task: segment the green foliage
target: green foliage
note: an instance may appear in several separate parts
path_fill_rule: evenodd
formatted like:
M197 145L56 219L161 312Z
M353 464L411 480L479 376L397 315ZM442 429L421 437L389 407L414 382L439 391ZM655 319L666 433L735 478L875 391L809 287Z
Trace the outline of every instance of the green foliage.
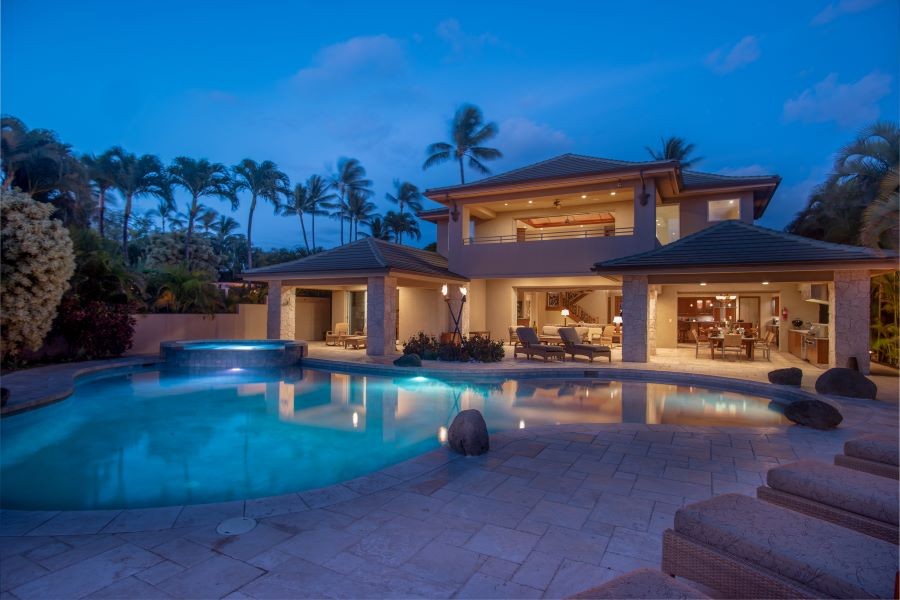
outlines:
M494 122L484 123L482 112L478 107L470 104L463 104L457 110L451 123L450 134L453 143L439 142L429 145L426 150L428 157L423 165L423 170L450 161L457 161L459 166L460 183L465 184L464 167L466 160L469 167L482 174L490 174L489 170L482 162L502 158L502 153L497 149L484 146L487 141L497 136L499 129Z
M149 236L144 264L145 269L153 271L163 270L169 267L184 264L184 253L186 232L177 231L165 233L154 233ZM214 280L218 279L218 270L221 260L209 239L201 235L194 235L190 241L191 271L206 272L209 279Z
M182 266L168 266L150 274L148 281L148 294L155 299L151 308L157 312L190 313L212 314L223 311L225 307L225 298L207 271L191 271Z
M505 355L504 342L500 340L492 340L480 336L468 337L463 337L460 344L449 342L439 342L435 337L419 332L408 339L403 348L403 354L416 354L424 360L437 360L449 362L500 362Z
M872 315L871 338L871 346L875 354L874 358L878 362L897 368L900 364L900 272L889 273L872 279L871 310Z
M702 157L691 157L695 149L695 145L687 142L683 138L672 136L672 137L660 139L660 150L655 150L649 147L644 147L654 160L660 161L669 160L678 160L684 169L689 169L702 160Z
M36 201L26 194L18 191L3 191L0 195L0 299L0 327L2 331L3 357L15 357L24 349L38 350L54 322L59 304L74 270L73 244L68 232L60 221L52 218L53 206Z

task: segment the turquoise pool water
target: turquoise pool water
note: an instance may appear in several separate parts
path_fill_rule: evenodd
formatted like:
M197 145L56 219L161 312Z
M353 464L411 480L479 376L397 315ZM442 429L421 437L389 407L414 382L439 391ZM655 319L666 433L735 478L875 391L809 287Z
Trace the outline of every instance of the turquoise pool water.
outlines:
M619 422L762 426L785 423L782 415L768 408L768 399L691 387L638 382L617 382L586 380L500 380L478 384L453 384L423 377L395 378L304 369L285 374L251 373L237 370L206 376L151 370L114 373L79 381L74 395L62 402L0 420L2 507L17 509L91 509L126 508L214 502L282 494L325 486L372 472L439 446L453 417L462 409L477 408L494 431L556 423Z
M254 342L250 343L234 342L189 342L183 343L179 346L186 350L255 350L266 349L271 350L284 348L285 344L281 342Z

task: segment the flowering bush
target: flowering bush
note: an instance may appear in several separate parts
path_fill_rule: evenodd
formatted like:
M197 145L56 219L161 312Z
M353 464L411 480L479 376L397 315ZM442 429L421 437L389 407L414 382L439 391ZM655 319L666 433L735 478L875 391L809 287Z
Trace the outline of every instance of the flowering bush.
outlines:
M0 277L0 322L2 326L3 355L15 357L24 349L38 350L52 325L59 305L74 270L73 246L69 233L59 220L51 218L54 209L52 205L38 202L20 191L3 191L0 195L0 259L2 266Z
M461 343L439 342L435 337L419 332L408 340L404 345L403 354L417 354L424 360L436 360L452 362L498 362L505 356L504 343L499 340L494 341L480 336L462 338Z
M62 302L55 328L68 342L70 359L85 360L119 356L131 348L136 320L130 314L135 308L129 303L114 304L99 300L79 301L75 296L67 296Z

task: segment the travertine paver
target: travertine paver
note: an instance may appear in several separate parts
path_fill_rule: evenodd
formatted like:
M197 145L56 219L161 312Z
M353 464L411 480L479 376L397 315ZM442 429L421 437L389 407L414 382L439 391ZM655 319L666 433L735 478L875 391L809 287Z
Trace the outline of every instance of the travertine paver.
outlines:
M686 503L733 491L753 494L767 468L803 457L830 461L846 439L870 431L896 431L897 407L849 401L843 407L847 426L828 433L789 427L729 428L629 424L550 426L493 435L491 452L481 457L462 458L440 449L374 475L332 488L251 501L185 508L158 520L130 516L131 510L109 515L87 515L93 534L65 534L73 521L70 513L0 513L0 524L9 535L0 539L4 598L147 597L205 598L336 597L561 597L601 583L631 569L659 565L662 532L672 525L675 511ZM221 536L212 520L238 511L255 511L259 526L241 536ZM136 530L109 533L114 523Z

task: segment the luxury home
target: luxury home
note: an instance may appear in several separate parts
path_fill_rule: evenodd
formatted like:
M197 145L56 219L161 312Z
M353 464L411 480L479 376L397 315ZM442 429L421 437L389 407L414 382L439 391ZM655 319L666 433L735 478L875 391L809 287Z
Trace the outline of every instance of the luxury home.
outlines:
M781 182L778 176L727 176L683 170L678 161L631 162L568 154L471 183L427 190L425 195L443 207L418 213L437 228L437 253L372 239L361 240L304 259L248 271L244 279L269 283L267 334L271 338L295 339L302 325L304 338L321 339L338 323L346 323L348 331L364 333L369 355L395 354L397 343L420 331L437 336L455 329L451 313L458 312L461 332L508 340L518 326L530 326L543 333L563 324L578 324L590 340L621 347L622 361L645 362L660 348L697 343L697 355L711 350L697 341L705 337L707 326L743 327L770 341L774 348L822 365L844 366L854 358L863 372L869 372L869 278L875 274L896 268L896 258L871 249L819 242L757 226ZM327 321L297 303L296 288L332 290Z

